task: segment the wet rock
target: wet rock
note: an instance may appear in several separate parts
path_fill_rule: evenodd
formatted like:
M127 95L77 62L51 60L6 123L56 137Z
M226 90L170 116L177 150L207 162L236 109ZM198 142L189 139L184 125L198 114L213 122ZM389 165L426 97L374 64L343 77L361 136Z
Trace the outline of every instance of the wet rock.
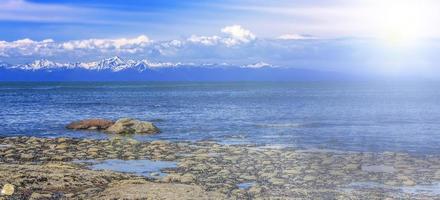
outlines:
M30 197L29 199L32 200L48 199L49 199L53 196L50 194L42 194L35 192L33 192Z
M9 196L14 194L15 189L14 185L10 184L5 184L2 189L1 192L2 196L3 195Z
M60 150L67 149L68 147L68 145L64 143L60 144L55 147L55 149Z
M387 185L392 186L397 186L400 184L396 181L392 180L388 181L387 181L383 184Z
M149 144L154 145L162 146L167 145L170 143L168 141L160 140L155 140L157 141L153 141Z
M315 177L310 175L306 175L303 179L305 181L314 181L317 179Z
M355 164L351 163L347 165L343 168L346 170L351 171L355 170L359 170L361 169L361 165L359 164Z
M285 174L292 175L297 175L301 173L302 172L298 169L294 168L290 169L287 169L283 171Z
M109 120L103 119L85 119L87 120L82 120L73 122L67 125L66 127L67 129L84 130L103 130L108 128L113 125L114 122Z
M170 174L166 176L161 180L166 183L176 182L180 182L181 180L181 176L176 174Z
M402 182L405 186L415 186L416 184L413 180L409 179L407 179Z
M193 183L195 179L193 175L189 174L184 174L186 175L181 176L180 181L182 183Z
M160 177L160 173L158 172L154 172L149 174L151 175L149 176L156 177Z
M260 193L262 192L262 188L258 185L253 185L253 186L249 188L248 192L255 195Z
M283 179L277 178L273 178L269 179L269 182L274 185L280 185L280 186L285 184L285 181Z
M412 186L416 185L416 181L415 183L410 177L406 176L399 175L397 178L402 181L402 184L406 186Z
M176 158L176 156L174 155L168 155L163 159L168 160L175 160Z
M118 120L112 125L113 126L108 127L106 131L111 133L120 134L135 134L133 133L140 134L150 134L159 133L160 131L153 123L129 118L123 118Z
M125 180L113 184L108 188L97 195L94 199L177 199L181 200L204 199L211 200L223 199L227 199L225 195L215 192L210 192L203 190L200 186L180 184L171 184L155 183L144 181L139 181Z
M245 194L246 194L244 190L239 189L235 189L230 193L234 196L238 198L236 199L246 199Z
M20 158L24 160L31 160L35 157L33 155L29 154L21 154Z
M60 143L64 143L69 139L65 138L57 138L57 142Z

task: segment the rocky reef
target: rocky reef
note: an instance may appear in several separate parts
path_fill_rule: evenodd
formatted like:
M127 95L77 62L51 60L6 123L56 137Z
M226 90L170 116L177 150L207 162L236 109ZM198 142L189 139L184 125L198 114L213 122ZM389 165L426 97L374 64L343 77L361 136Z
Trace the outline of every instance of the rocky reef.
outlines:
M13 199L107 199L111 198L122 199L192 199L362 199L366 197L370 199L432 199L440 197L436 184L440 181L440 157L436 155L427 155L423 156L389 152L378 153L364 152L311 151L293 149L277 149L251 145L222 145L212 142L176 142L160 141L142 142L119 136L111 139L101 140L62 138L8 137L0 138L0 188L10 184L15 188L12 194L2 194L0 198ZM145 159L177 162L176 167L162 169L163 176L153 174L146 176L105 170L101 171L92 170L89 164L77 161L92 160L97 161L109 159L134 160Z
M161 132L152 122L143 121L130 118L121 118L115 122L105 119L88 119L77 121L71 123L66 126L67 129L82 130L99 130L115 134L153 134Z

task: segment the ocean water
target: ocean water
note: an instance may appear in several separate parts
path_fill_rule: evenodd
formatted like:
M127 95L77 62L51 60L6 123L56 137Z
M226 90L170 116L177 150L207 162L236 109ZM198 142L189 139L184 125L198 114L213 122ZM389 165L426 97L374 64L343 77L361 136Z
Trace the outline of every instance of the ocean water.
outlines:
M392 151L427 154L440 152L440 82L268 82L246 82L226 83L204 82L170 82L164 83L144 82L114 83L83 83L0 83L0 136L16 136L20 135L48 137L77 137L106 138L112 135L90 131L71 131L64 128L71 121L89 118L102 118L117 119L123 117L130 117L152 121L163 131L156 135L137 135L132 137L141 140L163 139L192 141L211 140L226 144L253 144L277 147L290 147L304 149L321 149L351 151Z

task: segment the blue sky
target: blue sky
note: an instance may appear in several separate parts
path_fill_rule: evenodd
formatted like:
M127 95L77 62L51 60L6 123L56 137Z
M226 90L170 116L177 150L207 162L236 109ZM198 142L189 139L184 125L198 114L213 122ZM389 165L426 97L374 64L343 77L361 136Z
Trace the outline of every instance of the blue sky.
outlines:
M212 0L208 1L194 0L183 0L140 1L128 0L106 1L94 0L90 1L40 0L27 1L23 0L0 0L0 60L12 63L20 63L29 62L34 59L46 58L61 62L89 61L117 55L127 58L172 62L193 62L198 63L213 62L220 63L224 62L241 64L263 62L281 66L318 69L362 71L384 73L422 73L429 74L438 70L435 64L437 60L439 29L440 16L438 12L440 3L433 0L380 0L282 0L274 1L252 0Z

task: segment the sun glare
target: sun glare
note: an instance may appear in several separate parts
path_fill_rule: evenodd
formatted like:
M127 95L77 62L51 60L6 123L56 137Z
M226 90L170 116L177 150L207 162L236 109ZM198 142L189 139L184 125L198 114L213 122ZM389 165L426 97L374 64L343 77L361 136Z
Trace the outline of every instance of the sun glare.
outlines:
M377 29L377 35L389 44L396 45L410 45L425 37L429 34L432 15L433 3L429 1L401 0L393 0L389 1L382 1L376 4L370 12L371 15L375 15L375 21Z

